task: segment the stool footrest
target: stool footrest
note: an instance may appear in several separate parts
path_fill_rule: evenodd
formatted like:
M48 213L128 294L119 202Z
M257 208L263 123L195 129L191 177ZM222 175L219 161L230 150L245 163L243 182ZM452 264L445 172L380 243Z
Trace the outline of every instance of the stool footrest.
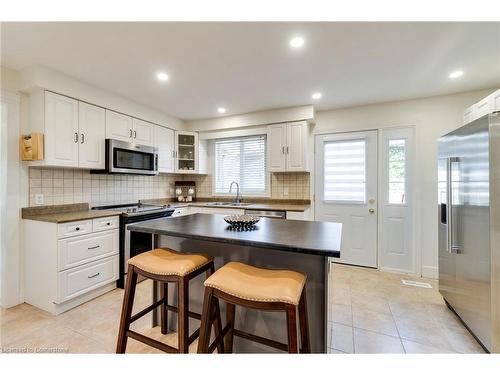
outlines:
M131 323L142 317L156 308L162 304L163 304L163 299L160 300L154 303L148 307L139 312L131 317L130 321Z
M256 335L243 331L235 329L233 331L234 335L250 341L258 342L258 343L266 345L283 351L288 351L288 345L280 342Z
M151 338L134 331L130 330L127 332L127 336L131 338L144 343L145 344L168 353L179 353L179 350L173 347L156 340L152 339Z
M188 315L189 317L194 319L201 320L201 314L190 311L188 311ZM178 307L171 305L166 305L166 309L169 311L175 312L178 313Z
M222 331L221 334L216 337L213 342L209 347L208 349L208 353L212 353L217 347L222 340L224 339L225 335L229 332L230 326L226 325Z

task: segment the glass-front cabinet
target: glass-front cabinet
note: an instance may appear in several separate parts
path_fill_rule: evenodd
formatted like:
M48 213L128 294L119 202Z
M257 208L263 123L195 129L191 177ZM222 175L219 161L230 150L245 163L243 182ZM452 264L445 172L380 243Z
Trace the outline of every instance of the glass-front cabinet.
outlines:
M198 134L194 132L177 131L175 139L176 146L175 151L175 169L177 173L198 173L199 166L198 165Z

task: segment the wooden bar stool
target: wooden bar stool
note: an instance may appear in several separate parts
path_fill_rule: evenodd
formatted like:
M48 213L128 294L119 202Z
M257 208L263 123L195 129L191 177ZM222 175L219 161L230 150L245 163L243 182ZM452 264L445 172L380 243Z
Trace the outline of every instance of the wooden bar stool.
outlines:
M128 272L125 290L116 353L125 353L127 342L129 337L168 353L188 353L189 345L199 336L199 328L189 337L189 318L201 319L202 315L189 311L189 281L204 272L208 278L214 271L214 264L213 259L210 255L181 253L166 248L159 248L135 256L128 261ZM168 311L178 312L178 349L143 335L130 329L130 324L159 306L161 307L161 330L162 334L167 334L167 317ZM132 311L138 274L160 283L160 299L145 309L132 316ZM219 334L221 330L220 312L217 304L211 306L212 310L207 320L215 325L214 331ZM168 305L168 282L176 283L178 287L178 301L177 306ZM223 352L223 345L221 342L218 347L219 351Z
M305 288L306 276L298 272L287 270L275 270L259 268L237 262L230 262L218 270L205 281L205 291L204 300L198 345L198 353L212 353L225 338L224 348L226 353L232 353L234 335L291 353L298 353L297 320L297 306L299 311L298 318L299 318L301 353L310 353L310 347ZM258 310L283 311L286 313L288 343L286 344L239 330L234 327L235 313L235 305ZM219 298L227 302L226 311L226 325L222 331L215 333L215 341L210 345L212 313L214 306L219 306Z

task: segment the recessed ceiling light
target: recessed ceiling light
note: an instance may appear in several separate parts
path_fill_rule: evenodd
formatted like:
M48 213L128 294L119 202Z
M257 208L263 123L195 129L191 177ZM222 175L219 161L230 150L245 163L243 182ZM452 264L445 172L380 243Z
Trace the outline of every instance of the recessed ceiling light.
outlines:
M462 70L459 70L455 71L449 74L449 78L453 79L458 78L462 76L463 76L464 72Z
M161 81L167 81L169 78L168 74L164 72L158 72L156 75L157 79Z
M305 42L304 38L303 38L299 36L292 38L289 43L292 48L298 49L302 47L304 47L303 46Z
M220 108L217 108L218 113L225 113L226 111L227 110L223 107L218 107Z
M322 98L322 93L318 92L316 92L312 94L312 99L317 100Z

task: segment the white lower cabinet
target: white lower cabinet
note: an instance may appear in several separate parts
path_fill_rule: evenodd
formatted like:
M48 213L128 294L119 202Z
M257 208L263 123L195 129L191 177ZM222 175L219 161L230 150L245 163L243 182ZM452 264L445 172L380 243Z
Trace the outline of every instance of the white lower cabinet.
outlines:
M24 220L25 264L25 302L56 315L68 310L117 287L115 282L119 277L119 241L118 216L109 217L65 223L55 223L31 220Z
M310 209L306 209L303 211L287 211L286 214L286 219L289 220L294 220L311 221L310 213Z
M118 254L110 257L96 261L77 267L75 267L58 273L58 291L59 293L57 302L61 303L91 291L100 286L103 286L109 283L113 283L118 277Z

